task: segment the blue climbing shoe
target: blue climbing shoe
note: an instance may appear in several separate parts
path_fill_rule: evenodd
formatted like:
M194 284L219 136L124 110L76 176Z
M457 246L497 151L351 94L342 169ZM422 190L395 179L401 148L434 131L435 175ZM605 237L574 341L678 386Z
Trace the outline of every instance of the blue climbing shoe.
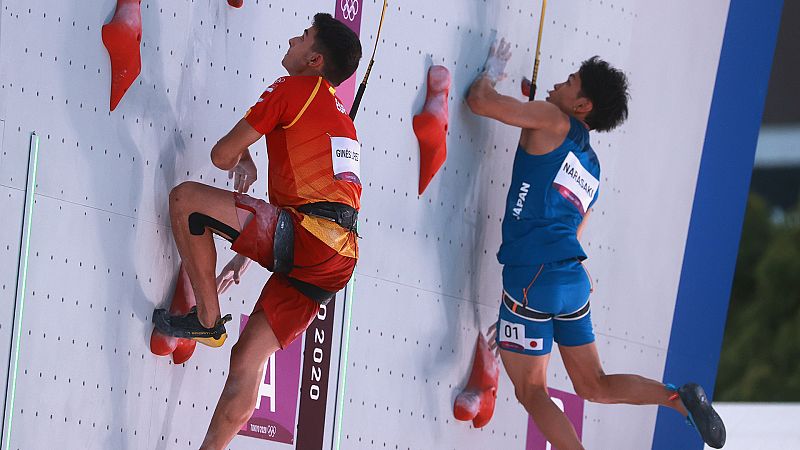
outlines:
M713 448L722 448L726 440L726 432L724 424L721 418L711 405L702 387L695 383L688 383L678 388L667 384L667 388L676 392L681 400L682 403L688 412L687 423L691 426L696 429L706 444Z

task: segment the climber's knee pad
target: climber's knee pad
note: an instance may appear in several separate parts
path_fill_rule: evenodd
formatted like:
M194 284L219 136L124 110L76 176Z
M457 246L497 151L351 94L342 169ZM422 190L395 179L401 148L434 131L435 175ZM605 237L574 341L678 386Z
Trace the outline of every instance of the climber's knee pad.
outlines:
M201 213L195 212L189 215L188 220L189 230L192 235L203 235L207 228L231 242L235 241L238 237L240 233L232 227L216 219Z

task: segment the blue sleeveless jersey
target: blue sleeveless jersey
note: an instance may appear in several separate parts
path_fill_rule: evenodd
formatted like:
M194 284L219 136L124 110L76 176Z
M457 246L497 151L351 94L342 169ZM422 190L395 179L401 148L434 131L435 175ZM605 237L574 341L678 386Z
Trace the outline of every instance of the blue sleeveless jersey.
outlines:
M533 265L573 258L586 259L585 254L576 236L577 229L585 214L597 199L600 175L599 161L589 142L589 131L576 119L570 117L570 129L563 143L550 153L543 155L530 155L521 146L517 148L502 227L502 243L497 256L500 263L506 265Z

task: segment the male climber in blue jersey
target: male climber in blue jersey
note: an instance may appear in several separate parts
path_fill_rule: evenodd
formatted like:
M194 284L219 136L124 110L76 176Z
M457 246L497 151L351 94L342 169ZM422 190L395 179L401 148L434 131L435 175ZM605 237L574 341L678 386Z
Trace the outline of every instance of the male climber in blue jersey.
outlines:
M523 102L495 91L494 85L505 76L505 65L511 55L509 44L502 40L498 47L492 46L484 71L472 85L467 98L468 107L475 113L522 129L514 164L502 229L502 242L497 258L503 266L503 291L498 323L492 328L503 364L515 387L515 394L550 443L560 450L584 449L572 425L548 395L546 371L553 342L557 343L566 369L577 394L587 400L600 403L653 404L668 406L688 417L706 443L720 449L726 440L724 424L712 407L701 387L692 383L677 387L631 374L605 375L600 361L591 324L589 296L592 283L581 262L587 257L578 240L598 195L600 175L599 161L589 142L589 131L611 131L627 118L628 89L626 76L597 57L584 61L579 69L549 91L546 101Z

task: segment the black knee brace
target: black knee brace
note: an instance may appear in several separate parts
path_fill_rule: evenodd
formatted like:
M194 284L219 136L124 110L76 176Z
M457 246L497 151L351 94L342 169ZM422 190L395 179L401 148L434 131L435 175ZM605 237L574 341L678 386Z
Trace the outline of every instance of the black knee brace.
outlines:
M202 213L195 212L190 214L188 218L189 230L192 235L204 235L206 228L210 228L214 232L221 236L232 243L238 238L240 233L232 227Z

